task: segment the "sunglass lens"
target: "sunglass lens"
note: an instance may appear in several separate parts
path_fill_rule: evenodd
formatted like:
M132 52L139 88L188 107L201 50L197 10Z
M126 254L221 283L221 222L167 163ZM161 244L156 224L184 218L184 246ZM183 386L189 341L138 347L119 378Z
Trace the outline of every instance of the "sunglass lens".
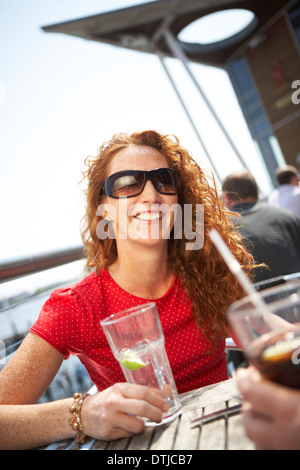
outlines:
M157 191L163 194L175 194L178 192L179 180L176 174L176 173L171 170L167 169L160 169L162 170L158 170L156 174L152 176L152 180L155 187Z
M110 182L110 190L113 197L128 197L133 196L139 193L143 187L144 179L143 174L137 172L134 173L128 174L125 173L112 179Z

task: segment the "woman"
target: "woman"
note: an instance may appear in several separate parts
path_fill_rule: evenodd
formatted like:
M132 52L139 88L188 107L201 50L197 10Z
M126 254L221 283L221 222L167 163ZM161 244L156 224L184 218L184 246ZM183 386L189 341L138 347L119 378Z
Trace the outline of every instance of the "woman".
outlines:
M47 404L22 406L35 403L52 381L64 358L75 353L86 367L99 392L95 395L79 398L81 410L77 425L86 435L109 440L141 432L144 426L143 416L159 422L167 405L158 392L139 386L126 384L118 364L114 358L100 326L100 320L109 315L132 306L155 300L166 339L166 348L179 393L227 379L227 370L224 350L227 327L225 316L226 307L241 296L240 288L211 243L207 233L213 226L221 233L248 274L253 269L253 259L245 249L233 227L227 219L216 189L211 187L202 170L175 138L151 130L130 135L118 134L102 146L98 156L88 160L87 181L87 205L83 238L87 254L87 265L96 271L75 286L54 292L44 306L37 321L18 351L0 374L0 403L13 406L0 407L3 415L2 422L10 423L11 431L3 439L3 446L33 447L74 435L74 430L68 425L69 409L74 400L69 399ZM203 246L199 249L199 243L191 244L191 233L204 235ZM198 212L204 205L204 218L202 224ZM23 427L18 424L18 417L22 419Z

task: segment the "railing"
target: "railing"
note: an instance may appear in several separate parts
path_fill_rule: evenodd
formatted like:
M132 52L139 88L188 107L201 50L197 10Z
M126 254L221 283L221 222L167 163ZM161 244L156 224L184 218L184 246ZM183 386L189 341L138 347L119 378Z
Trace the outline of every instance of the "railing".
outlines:
M84 251L82 246L75 247L58 251L49 252L44 254L28 256L22 258L5 261L4 263L0 263L0 282L6 282L23 276L63 265L75 261L82 259L85 257Z
M296 272L298 273L287 274L289 275L284 275L262 281L255 284L256 290L259 291L279 285L287 282L299 280L300 278L300 272Z

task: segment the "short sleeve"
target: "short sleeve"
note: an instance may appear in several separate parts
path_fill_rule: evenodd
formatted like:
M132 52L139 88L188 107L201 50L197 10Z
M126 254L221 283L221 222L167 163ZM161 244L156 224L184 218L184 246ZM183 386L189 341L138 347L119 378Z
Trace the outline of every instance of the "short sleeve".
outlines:
M56 349L63 354L66 360L72 354L79 355L86 350L89 340L89 316L88 307L79 294L70 288L55 290L41 309L38 319L31 327L30 331L45 340Z

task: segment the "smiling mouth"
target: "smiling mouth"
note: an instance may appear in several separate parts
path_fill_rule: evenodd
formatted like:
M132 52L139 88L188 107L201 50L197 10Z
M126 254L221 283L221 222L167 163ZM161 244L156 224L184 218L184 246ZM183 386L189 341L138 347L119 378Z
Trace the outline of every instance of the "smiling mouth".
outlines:
M143 212L145 213L140 213L135 215L134 217L139 220L144 221L153 221L161 219L163 214L161 213L163 212Z

